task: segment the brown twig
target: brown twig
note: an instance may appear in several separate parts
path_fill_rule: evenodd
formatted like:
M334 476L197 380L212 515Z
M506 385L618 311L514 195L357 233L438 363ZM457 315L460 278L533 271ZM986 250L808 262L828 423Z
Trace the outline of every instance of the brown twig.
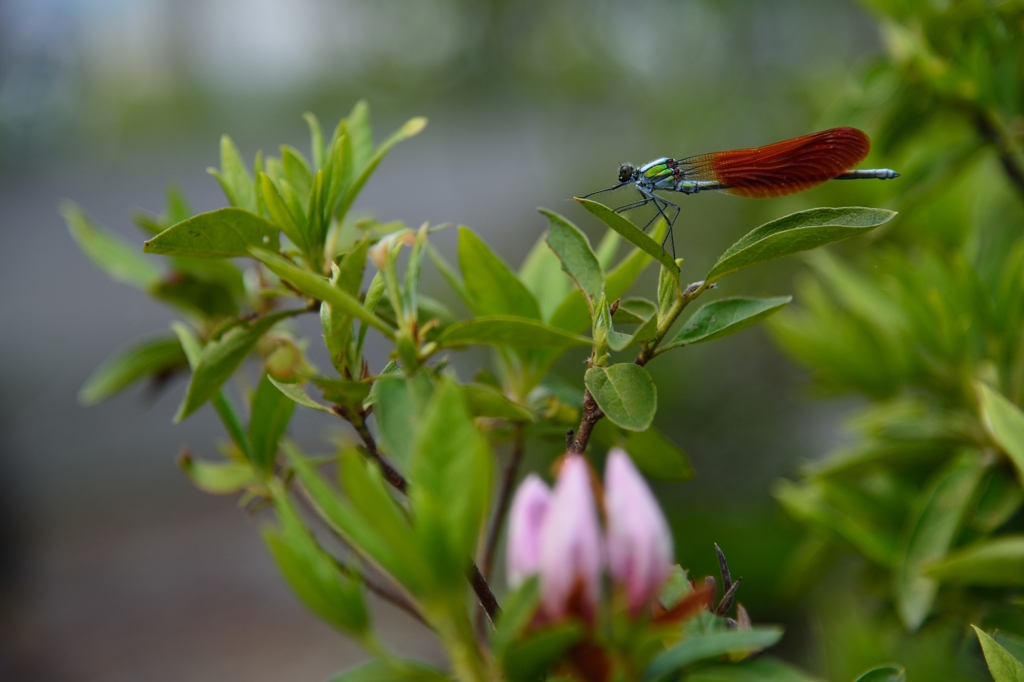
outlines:
M594 427L599 420L604 417L604 413L597 404L589 390L586 390L584 396L584 412L578 429L574 438L569 446L568 451L573 453L582 454L585 450L588 444Z
M361 438L368 453L381 467L385 477L389 484L404 495L408 495L408 483L402 474L390 464L380 452L373 436L367 427L365 422L366 412L355 415L349 410L341 406L335 406L331 409L340 417L351 423ZM499 605L492 591L475 563L473 563L467 576L480 604L484 609L489 619L493 623L501 612Z
M481 558L482 574L485 580L490 578L493 567L493 562L504 519L508 511L512 490L524 452L525 433L522 424L516 424L514 432L511 452L504 471L502 483L496 501L494 514L486 536L483 554Z
M330 558L339 572L353 579L360 579L365 587L371 592L409 615L422 624L429 626L414 604L401 594L363 574L359 573L329 552L323 551ZM311 516L320 520L322 525L338 540L347 545L347 541L336 532L320 518L315 505L309 498L308 493L303 487L296 485L301 494L295 497L304 503Z
M999 130L996 123L985 113L981 111L976 111L974 117L975 125L982 137L996 148L1001 163L1008 178L1020 194L1024 197L1024 169L1019 162L1008 136Z
M369 456L379 465L386 480L391 485L403 494L407 494L407 481L397 469L380 452L373 436L366 424L366 413L362 411L355 413L344 406L334 405L331 409L339 416L351 424L362 440Z

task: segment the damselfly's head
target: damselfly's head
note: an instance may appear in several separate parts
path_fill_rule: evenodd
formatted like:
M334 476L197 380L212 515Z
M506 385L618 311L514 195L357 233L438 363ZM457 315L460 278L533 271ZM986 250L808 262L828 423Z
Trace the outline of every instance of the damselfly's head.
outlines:
M619 182L627 182L635 178L636 168L631 164L622 164L620 167L618 176Z

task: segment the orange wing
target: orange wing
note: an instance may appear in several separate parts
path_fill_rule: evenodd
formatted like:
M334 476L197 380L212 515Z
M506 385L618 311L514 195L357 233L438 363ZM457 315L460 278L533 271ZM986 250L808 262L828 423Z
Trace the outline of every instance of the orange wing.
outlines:
M839 127L783 141L762 147L719 152L692 157L679 161L687 179L716 181L724 185L723 191L740 196L754 198L771 198L800 192L832 179L856 166L868 155L870 142L866 134L855 128Z

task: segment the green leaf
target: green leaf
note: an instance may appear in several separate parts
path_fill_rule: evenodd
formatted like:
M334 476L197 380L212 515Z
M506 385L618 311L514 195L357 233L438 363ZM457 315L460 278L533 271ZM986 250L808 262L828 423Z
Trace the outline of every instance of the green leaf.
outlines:
M386 155L398 142L418 134L426 127L427 122L426 118L418 117L409 120L378 147L375 153L359 171L359 173L348 186L337 210L337 217L343 218L365 184L376 168ZM353 147L353 156L357 153ZM357 141L352 139L353 146Z
M547 321L572 289L572 282L563 271L561 263L542 235L535 244L521 266L518 277L537 300L542 319Z
M358 637L367 634L370 628L369 615L362 594L360 582L347 575L340 573L332 559L325 554L305 527L282 489L274 498L274 505L281 524L281 530L267 528L262 532L279 569L295 592L311 611L338 629Z
M268 374L264 374L253 397L248 436L251 448L253 465L259 471L265 474L272 473L280 441L284 434L295 408L295 402L281 392Z
M657 242L626 219L609 208L597 202L581 198L575 198L583 207L640 249L650 255L669 271L678 277L679 269L672 257Z
M506 648L526 630L537 611L540 601L540 592L539 577L535 575L530 577L516 590L510 593L502 602L503 607L495 627L491 634L492 649L496 658L503 659Z
M769 656L760 656L756 658L736 663L723 663L704 666L686 675L685 682L821 682L816 678L812 677L800 670Z
M149 294L156 299L166 302L180 309L207 319L217 319L236 316L239 310L234 292L222 282L211 282L182 271L180 265L182 261L188 261L192 259L175 259L178 271L160 281L149 289ZM231 266L230 262L209 260L205 263L216 263Z
M791 296L766 298L734 297L719 300L706 304L690 317L682 328L668 343L661 347L662 351L681 346L694 344L718 339L746 328L773 314L793 300Z
M347 371L351 375L359 375L361 370L357 367L349 367L350 363L359 364L357 358L350 358L351 341L353 336L353 318L343 310L336 310L329 302L321 303L320 316L324 339L332 364L343 377ZM346 254L338 265L332 265L331 285L339 289L353 298L357 298L362 281L369 242L365 240L358 243L350 253Z
M462 347L470 345L487 345L523 348L566 348L575 346L582 347L592 344L589 338L570 333L533 319L501 315L489 315L458 322L447 327L438 337L436 341L439 347Z
M500 418L515 423L531 423L537 420L536 415L529 410L513 402L494 387L477 384L459 386L463 396L474 417Z
M244 162L229 135L222 135L220 147L221 157L221 171L211 168L207 171L217 178L229 202L233 206L253 213L257 212L255 187Z
M235 461L212 462L196 459L187 454L182 454L178 461L179 466L197 488L212 494L232 494L260 484L251 466L247 463Z
M415 529L422 551L437 575L449 580L461 591L464 579L464 571L469 565L482 526L485 520L492 481L492 456L487 442L476 428L457 384L446 378L438 384L420 421L410 468L411 489L410 498L416 521Z
M79 392L78 399L83 405L94 405L111 397L141 379L169 374L177 370L188 366L187 361L178 339L172 336L161 336L144 340L118 352L96 369Z
M370 109L366 100L361 99L356 103L346 119L346 130L352 144L352 163L356 169L361 169L371 160L374 150L372 131L370 121Z
M394 331L382 320L364 307L356 298L333 286L326 278L299 267L279 255L262 249L254 248L249 252L281 278L291 283L304 293L323 302L325 302L381 331L387 338L394 339Z
M797 212L770 222L753 230L730 247L719 259L708 274L706 281L710 283L742 268L859 235L889 221L897 213L884 209L847 207L843 208L818 208Z
M906 674L903 666L893 665L886 665L871 669L860 675L854 682L906 682Z
M210 398L210 401L233 441L246 458L251 460L251 449L247 435L236 412L222 389L217 389ZM198 340L189 327L178 321L171 323L172 329L179 341L181 347L194 374L196 368L199 364L202 357L203 351Z
M606 275L605 287L607 300L613 301L623 296L636 279L652 260L648 253L635 249ZM590 313L585 297L578 289L572 289L550 317L550 325L577 333L586 330L590 327Z
M511 682L531 682L538 679L552 666L561 659L569 649L583 639L586 634L586 627L581 623L571 621L546 627L532 632L522 639L509 644L502 661L503 666Z
M295 190L299 197L308 197L312 189L313 181L313 174L307 161L300 151L289 145L281 145L281 162L284 175L287 180Z
M401 374L380 376L374 383L372 394L381 448L388 453L399 466L403 466L409 462L412 456L416 435L421 417L433 392L433 386L427 374L421 371L409 378Z
M673 673L697 662L721 657L730 654L743 654L758 651L773 645L782 638L782 629L777 627L757 627L750 630L737 630L714 632L700 636L690 636L675 646L657 655L647 668L642 677L646 680L662 679Z
M116 280L146 291L163 277L160 268L140 254L138 248L91 222L76 204L66 201L62 206L61 212L67 223L70 233L82 250L98 268Z
M548 217L550 225L546 242L560 259L563 271L567 273L592 302L599 298L604 292L604 274L587 238L578 228L563 217L544 208L539 211Z
M352 409L359 409L370 392L370 383L359 381L318 377L313 377L312 380L323 392L324 399L332 403Z
M408 682L449 682L451 678L445 673L417 661L392 659L379 659L359 666L331 678L328 682L391 682L395 681Z
M295 217L271 178L265 173L260 173L259 178L261 193L267 212L277 226L294 245L304 252L308 250L304 229L304 221L300 221Z
M278 227L258 216L245 210L229 207L197 215L173 226L144 243L143 251L147 253L198 258L230 258L248 256L250 247L278 249Z
M1016 659L990 636L972 624L980 643L989 669L994 682L1021 682L1024 678L1024 663Z
M982 411L982 420L986 428L1000 447L1008 456L1017 472L1019 480L1024 484L1024 412L1001 394L983 383L979 382L975 385L980 399Z
M657 392L653 380L645 368L633 363L622 363L604 367L592 367L585 373L585 385L605 415L615 424L629 431L646 431L653 420L657 407Z
M669 482L680 482L693 479L694 473L686 454L657 429L653 426L644 431L630 431L622 445L639 470L648 477L657 480Z
M224 333L222 337L207 344L203 349L198 363L194 368L184 401L175 417L175 422L180 422L192 413L218 392L222 384L233 374L261 337L282 319L295 315L298 311L290 310L267 315L253 322L243 322Z
M938 589L938 582L924 572L926 565L945 558L967 514L967 508L973 497L986 468L977 452L965 451L951 466L937 473L926 491L918 509L908 520L902 550L899 557L894 577L894 588L897 610L905 626L911 631L916 631L928 616Z
M306 407L333 415L335 413L327 406L319 403L312 399L304 390L301 383L279 381L269 376L269 381L283 394L295 402Z
M997 587L1002 586L1024 586L1024 535L1004 535L996 538L983 540L962 548L948 555L941 561L926 567L927 574L936 580L959 584Z
M509 315L537 319L541 317L537 301L506 263L502 260L475 234L468 227L459 227L458 259L471 309L478 315Z
M326 154L324 137L322 128L316 116L311 112L303 112L303 117L307 124L310 130L311 144L311 151L314 164L317 169L323 168L326 162Z
M346 539L354 549L397 580L414 594L422 593L429 581L411 529L405 517L386 488L376 465L366 462L356 450L343 450L339 472L349 499L343 499L313 468L310 462L291 444L286 441L282 447L300 482L318 513L332 529Z

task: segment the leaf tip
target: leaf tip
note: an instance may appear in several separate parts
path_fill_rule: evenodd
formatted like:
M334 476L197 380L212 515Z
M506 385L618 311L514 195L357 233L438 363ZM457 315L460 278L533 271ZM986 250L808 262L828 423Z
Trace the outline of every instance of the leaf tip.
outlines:
M415 117L405 123L402 128L402 133L408 137L414 136L420 133L427 126L428 120L424 117Z

